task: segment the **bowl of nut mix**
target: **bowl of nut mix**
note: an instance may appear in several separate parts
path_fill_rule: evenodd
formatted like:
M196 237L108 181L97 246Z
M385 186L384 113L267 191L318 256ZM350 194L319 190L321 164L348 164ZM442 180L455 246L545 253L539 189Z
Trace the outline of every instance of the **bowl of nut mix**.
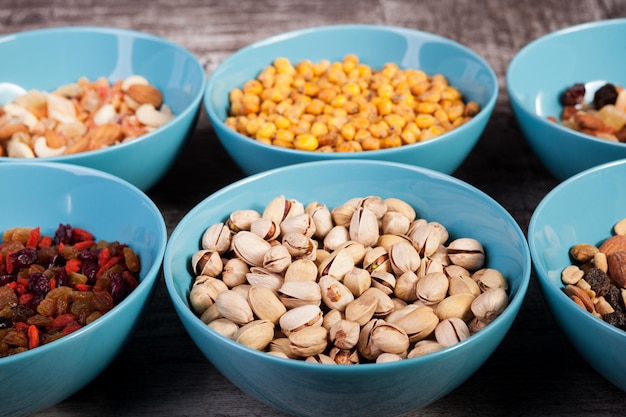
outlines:
M626 174L626 160L619 160L591 168L568 179L556 187L544 197L533 214L529 225L528 238L533 264L544 296L556 320L571 343L588 363L607 379L622 390L626 390L626 359L623 353L626 348L626 219L626 191L623 186L623 179Z
M197 58L179 45L151 34L122 29L101 27L60 27L35 30L6 35L0 38L0 56L12 65L0 65L0 162L18 159L27 162L41 159L90 167L116 175L145 191L152 187L167 173L195 126L205 86L205 72Z
M506 76L506 84L512 108L518 123L529 144L548 171L560 180L597 165L626 157L626 77L621 69L624 65L622 54L615 54L614 40L626 37L626 19L614 19L587 23L562 29L538 38L521 49L510 62Z
M250 176L213 193L186 214L170 236L164 259L164 280L176 311L188 334L209 361L240 390L271 406L294 415L395 416L430 404L465 382L487 359L505 337L521 306L530 280L530 257L526 239L514 219L495 201L477 189L446 174L406 164L364 160L330 160L290 165Z
M332 159L377 159L411 164L450 174L461 164L479 139L489 119L498 95L497 77L489 64L476 53L463 45L437 35L406 28L370 25L337 25L305 29L274 36L247 46L225 59L208 79L204 105L218 137L232 159L247 174L296 163Z
M90 168L41 160L25 162L15 160L0 164L0 176L5 179L0 187L3 197L0 207L0 380L5 391L0 416L25 416L41 411L62 401L86 386L111 364L131 338L149 303L160 272L167 236L164 219L155 204L138 188L110 174Z

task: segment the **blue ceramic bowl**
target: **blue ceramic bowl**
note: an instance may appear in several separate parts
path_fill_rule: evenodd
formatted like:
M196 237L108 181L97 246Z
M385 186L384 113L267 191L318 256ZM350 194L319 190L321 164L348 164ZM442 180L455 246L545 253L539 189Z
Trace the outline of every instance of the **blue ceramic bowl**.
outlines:
M136 74L144 76L163 93L164 103L170 106L176 117L165 125L139 138L104 149L70 155L44 158L49 161L62 162L95 168L115 175L146 191L166 174L195 127L206 82L205 72L200 62L188 51L169 41L146 33L112 28L84 27L70 27L28 31L0 37L0 56L11 65L0 65L0 103L6 102L4 95L11 85L17 85L27 90L34 89L51 91L65 84L73 83L83 76L92 81L104 76L111 82ZM10 158L0 158L1 163Z
M561 271L570 264L569 253L571 246L580 243L598 244L611 235L613 225L626 216L626 191L623 180L626 176L626 159L591 168L568 179L549 192L536 208L529 225L528 240L534 268L544 296L556 320L572 344L591 366L607 379L620 388L626 391L626 332L621 330L586 312L567 297L562 290Z
M405 163L428 168L451 174L464 160L479 139L490 117L498 95L498 85L496 75L488 63L476 53L464 46L445 38L433 34L398 27L361 25L339 25L300 30L271 37L248 46L229 57L209 76L204 101L204 106L220 141L236 164L248 175L269 169L302 162L343 159L374 159ZM465 100L477 101L483 110L469 122L435 139L391 149L351 153L331 153L293 150L264 144L231 130L224 123L230 106L229 97L230 90L257 76L261 70L269 65L278 57L287 57L294 64L306 59L316 62L326 59L332 62L339 61L347 54L356 54L361 62L367 64L373 69L379 69L387 62L394 62L404 69L412 68L424 70L429 75L444 74L452 86L456 87L463 93Z
M4 196L0 205L0 231L15 227L41 227L42 234L52 235L60 223L83 228L93 233L97 239L127 243L138 255L141 263L140 284L126 299L94 322L67 336L34 349L0 359L0 385L5 392L0 409L1 416L28 415L56 404L78 391L102 372L113 360L130 337L148 303L159 274L166 243L167 235L164 219L155 204L139 189L112 175L84 167L42 161L29 163L20 161L0 164L0 177L5 179L0 186L0 193Z
M562 107L559 101L560 94L573 84L603 81L622 85L626 84L626 76L622 69L626 63L624 54L615 53L615 41L626 37L626 19L616 19L582 24L557 31L539 38L522 48L511 61L506 74L506 84L512 108L522 131L531 147L544 165L557 179L562 180L593 166L626 157L626 144L604 140L578 132L547 120L548 115L560 119ZM604 83L590 85L588 100L593 98L593 92Z
M166 285L179 318L198 347L219 371L235 385L251 396L282 411L301 416L341 415L346 416L393 416L424 406L446 395L465 381L484 363L506 335L518 312L526 292L530 276L530 256L525 237L515 221L498 203L477 189L445 174L414 166L383 161L351 160L334 160L298 164L267 171L233 183L203 200L183 218L170 237L164 259L164 274ZM260 210L273 198L280 195L298 200L304 204L315 201L334 207L353 197L373 195L403 199L413 206L421 217L442 223L452 236L474 237L485 244L489 265L502 271L510 283L510 304L504 313L482 331L454 346L426 356L385 364L363 364L352 366L321 365L280 358L248 348L218 334L201 321L190 309L188 295L194 277L190 271L191 255L198 250L203 232L211 223L223 221L235 209L250 208Z

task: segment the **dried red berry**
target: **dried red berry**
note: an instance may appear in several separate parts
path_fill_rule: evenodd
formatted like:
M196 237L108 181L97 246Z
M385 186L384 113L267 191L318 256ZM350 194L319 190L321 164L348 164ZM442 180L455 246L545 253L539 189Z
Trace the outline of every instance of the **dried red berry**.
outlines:
M581 83L576 83L570 87L561 95L560 100L562 105L567 106L574 106L583 102L585 93L585 85Z

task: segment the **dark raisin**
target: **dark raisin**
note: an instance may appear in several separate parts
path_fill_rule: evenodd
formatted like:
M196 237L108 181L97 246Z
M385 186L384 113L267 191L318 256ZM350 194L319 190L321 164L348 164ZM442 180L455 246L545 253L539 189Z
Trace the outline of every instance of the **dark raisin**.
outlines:
M614 312L604 315L603 318L606 322L612 325L621 329L626 330L626 316L623 312L619 310L615 310Z
M620 289L615 286L616 285L611 285L606 295L604 296L607 302L617 311L623 311L624 307L624 302L621 293Z
M56 246L61 243L68 244L70 241L72 234L72 230L70 225L59 224L59 225L54 235L53 242Z
M581 83L576 83L570 87L564 92L562 94L560 98L561 104L565 106L574 106L583 102L585 94L585 85Z
M606 105L610 105L615 104L618 94L616 88L613 84L607 83L595 92L593 102L595 110L599 110Z
M50 291L50 286L49 279L41 273L38 272L29 274L28 278L30 290L34 293L35 297L41 299Z
M37 313L30 308L22 304L18 304L18 305L12 308L12 318L14 322L24 322L30 317L34 316Z
M121 274L115 273L110 273L111 287L111 294L114 303L120 302L126 295L126 289L125 282Z
M10 266L11 270L16 272L21 268L29 266L34 263L37 259L37 253L34 249L30 248L25 248L16 252L10 253L7 257L7 261Z
M587 281L590 285L592 290L599 296L605 296L609 291L611 284L609 276L603 271L597 268L593 267L587 271L584 277L585 281Z
M13 323L12 319L5 317L0 317L0 329L4 329L11 328L13 327Z
M91 285L95 284L96 280L96 274L98 270L98 267L97 262L83 262L81 268L81 273L87 277L87 284Z
M15 276L10 274L3 274L5 275L0 275L0 286L3 286L15 280Z

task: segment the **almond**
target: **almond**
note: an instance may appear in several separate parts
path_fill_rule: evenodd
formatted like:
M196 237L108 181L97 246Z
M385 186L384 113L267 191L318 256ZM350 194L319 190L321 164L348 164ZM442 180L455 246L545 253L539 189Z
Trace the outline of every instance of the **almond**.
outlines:
M130 97L132 99L138 103L143 104L147 103L151 104L158 109L161 105L163 101L163 97L160 91L154 87L149 85L137 84L132 84L128 89L127 93Z
M613 282L619 287L624 289L626 286L626 251L618 251L620 252L615 252L608 256L607 260L608 266L608 274Z
M580 303L581 301L585 309L591 313L593 313L595 309L592 301L588 294L581 288L574 285L569 284L564 287L564 292L572 299L577 302L577 304L581 305Z
M89 138L89 150L93 150L98 149L112 145L123 139L123 133L120 125L113 123L106 123L92 129L88 136Z
M614 235L604 241L599 247L599 251L603 253L608 257L613 253L621 251L626 251L626 235Z
M25 124L21 123L8 123L0 126L0 140L10 139L15 133L20 132L28 133L29 129Z
M604 127L604 122L600 119L594 116L580 112L579 112L574 115L574 120L577 125L582 129L596 130L600 129Z
M49 129L44 132L44 135L46 139L47 146L54 149L59 148L64 145L66 144L66 142L64 138L55 131L50 129Z

